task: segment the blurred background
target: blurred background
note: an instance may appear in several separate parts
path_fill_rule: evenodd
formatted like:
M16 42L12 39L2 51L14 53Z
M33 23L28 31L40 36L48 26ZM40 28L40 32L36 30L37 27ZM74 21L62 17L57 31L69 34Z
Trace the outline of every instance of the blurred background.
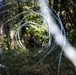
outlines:
M76 73L75 69L72 63L65 57L64 58L64 54L62 55L61 52L61 48L57 45L56 44L52 36L49 37L48 29L47 25L43 22L41 14L39 10L39 4L37 1L39 0L0 0L0 75L75 75ZM65 29L65 34L68 39L73 46L76 47L76 0L47 0L49 7L51 7L57 12L61 19L63 24L63 26ZM51 45L49 46L48 44L51 40ZM58 15L53 11L56 16ZM51 50L49 49L53 49L52 52L50 52ZM62 57L62 61L61 58L61 56ZM61 67L60 65L61 62ZM49 39L50 37L50 41Z

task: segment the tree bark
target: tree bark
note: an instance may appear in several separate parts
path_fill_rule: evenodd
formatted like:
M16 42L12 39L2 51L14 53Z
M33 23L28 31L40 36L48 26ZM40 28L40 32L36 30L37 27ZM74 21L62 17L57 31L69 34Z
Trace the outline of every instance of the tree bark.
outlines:
M14 48L14 32L11 28L10 33L10 46L13 50Z
M18 8L19 14L23 12L23 9L20 2L18 0ZM22 30L22 36L24 36L26 31L26 27L23 27ZM20 16L20 22L24 17L24 15L22 13ZM23 22L22 20L21 25L25 23Z

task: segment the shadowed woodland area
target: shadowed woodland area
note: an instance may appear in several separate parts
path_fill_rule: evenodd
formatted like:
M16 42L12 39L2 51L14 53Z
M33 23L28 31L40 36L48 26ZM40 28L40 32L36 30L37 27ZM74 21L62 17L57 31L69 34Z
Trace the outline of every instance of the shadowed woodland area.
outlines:
M0 75L76 75L76 71L74 66L70 61L70 60L65 57L63 52L62 51L62 50L56 43L53 37L54 36L49 35L48 27L42 19L41 12L40 14L40 9L39 5L38 0L0 0ZM54 12L56 11L60 17L63 24L63 26L65 30L65 34L68 39L73 46L76 47L76 0L47 0L49 7L57 18L57 14ZM60 28L60 26L58 22L56 20L56 17L55 20L57 23L59 28ZM51 43L49 46L50 41ZM44 8L43 10L45 10ZM50 40L49 39L50 37Z

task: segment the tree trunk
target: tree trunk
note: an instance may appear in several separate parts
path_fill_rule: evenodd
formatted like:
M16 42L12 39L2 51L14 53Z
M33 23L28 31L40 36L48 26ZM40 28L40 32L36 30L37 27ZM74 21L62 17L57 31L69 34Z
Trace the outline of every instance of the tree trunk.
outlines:
M23 12L23 9L20 2L18 0L18 6L19 14ZM22 36L24 36L26 31L26 27L23 27L22 30ZM20 22L24 17L24 15L22 13L20 16ZM22 20L21 25L25 23L23 22Z
M4 37L3 33L4 35L3 30L3 25L2 27L3 23L4 22L0 21L0 41L4 41Z
M6 14L4 11L4 13L0 13L0 42L4 42L4 30L3 23L5 22L5 18ZM0 2L0 6L6 5L5 4L5 0L3 0L1 4ZM0 12L3 12L5 8L6 7L1 7L0 10Z
M10 30L10 46L13 50L14 48L14 31L12 30Z

